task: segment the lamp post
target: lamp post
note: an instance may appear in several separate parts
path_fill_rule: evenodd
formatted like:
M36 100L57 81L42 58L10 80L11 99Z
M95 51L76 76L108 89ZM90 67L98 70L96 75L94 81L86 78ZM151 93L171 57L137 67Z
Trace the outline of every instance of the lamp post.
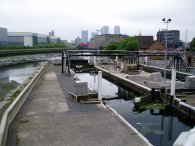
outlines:
M166 82L166 75L167 61L167 52L168 44L167 46L168 42L168 32L167 34L168 30L168 23L172 22L171 21L171 19L166 20L164 17L162 20L165 24L166 22L166 35L165 42L166 46L165 53L165 60L164 73L164 85Z
M100 34L102 30L101 29L97 29L98 36L100 31Z

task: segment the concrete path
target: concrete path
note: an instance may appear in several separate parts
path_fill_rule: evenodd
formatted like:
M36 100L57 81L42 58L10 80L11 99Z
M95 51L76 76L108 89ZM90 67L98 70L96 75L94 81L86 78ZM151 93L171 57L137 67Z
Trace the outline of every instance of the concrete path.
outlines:
M57 73L54 72L54 68L50 65L48 70L39 86L35 92L34 96L29 104L27 109L23 117L18 124L17 133L19 146L145 146L148 144L142 139L131 129L112 112L108 109L104 109L101 105L91 105L81 104L74 101L68 98L68 90L73 90L73 78L60 74L59 69L55 68Z

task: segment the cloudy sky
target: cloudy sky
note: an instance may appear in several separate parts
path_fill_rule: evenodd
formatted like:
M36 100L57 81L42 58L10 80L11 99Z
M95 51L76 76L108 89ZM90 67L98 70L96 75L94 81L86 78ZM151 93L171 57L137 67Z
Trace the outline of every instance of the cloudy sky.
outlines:
M88 30L90 34L105 25L109 26L110 30L110 33L113 33L113 29L115 25L119 25L121 28L121 33L132 36L140 34L145 35L153 35L156 40L156 34L158 30L166 28L166 24L162 20L162 18L171 18L172 20L168 27L172 29L180 30L181 34L180 39L185 41L186 28L187 30L187 41L191 41L194 36L195 38L195 0L0 0L0 27L4 27L8 28L8 31L35 32L44 34L48 34L49 31L54 30L56 36L59 36L63 39L70 41L80 35L81 30Z

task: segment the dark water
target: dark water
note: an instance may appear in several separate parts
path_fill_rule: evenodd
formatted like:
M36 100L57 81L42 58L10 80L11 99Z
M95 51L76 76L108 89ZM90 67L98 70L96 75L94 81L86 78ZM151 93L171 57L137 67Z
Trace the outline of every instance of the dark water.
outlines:
M0 81L8 82L13 81L15 81L21 84L24 81L36 70L37 66L41 64L41 62L31 62L33 63L28 63L13 65L5 67L0 67Z
M179 136L181 132L188 131L192 128L193 128L194 124L187 121L181 121L179 117L173 115L166 111L155 110L153 111L147 110L140 113L138 112L134 112L133 109L134 105L133 100L134 99L130 97L133 95L133 97L138 96L140 96L135 93L132 93L132 91L130 91L112 83L105 79L104 78L102 82L103 90L103 97L109 98L110 97L118 97L122 99L113 100L105 101L121 115L133 126L141 133L155 146L172 146L177 137ZM88 82L88 86L94 89L97 89L97 75L91 75L87 73L81 73L76 75L83 81L87 81ZM125 100L123 99L128 97L126 96L130 96L129 100Z

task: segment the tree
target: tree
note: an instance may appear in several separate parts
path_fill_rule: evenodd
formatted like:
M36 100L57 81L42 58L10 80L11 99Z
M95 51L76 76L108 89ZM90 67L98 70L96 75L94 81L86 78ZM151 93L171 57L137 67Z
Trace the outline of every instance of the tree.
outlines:
M119 48L117 49L122 50L135 51L139 50L140 44L139 40L135 37L129 37L125 39L124 39L119 42Z
M108 44L105 48L105 50L117 50L118 48L118 43L116 42L112 42Z
M134 51L138 51L140 46L140 44L139 40L135 37L128 37L128 38L120 40L118 43L113 43L113 42L109 44L104 48L107 50L121 50Z
M125 50L127 43L128 40L126 39L122 39L124 40L119 41L119 43L118 47L119 45L118 50Z
M190 44L190 49L191 51L195 51L195 38L193 38Z
M129 51L138 51L140 46L139 40L135 37L130 37L127 39L126 48L125 49Z

